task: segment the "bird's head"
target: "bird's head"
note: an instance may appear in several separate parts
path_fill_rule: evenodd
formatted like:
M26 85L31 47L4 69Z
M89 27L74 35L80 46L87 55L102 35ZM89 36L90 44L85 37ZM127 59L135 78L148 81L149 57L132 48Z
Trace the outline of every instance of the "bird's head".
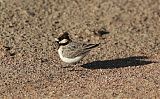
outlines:
M64 32L60 37L56 38L55 37L55 42L58 43L59 46L63 45L67 45L71 40L69 37L69 36L68 32Z

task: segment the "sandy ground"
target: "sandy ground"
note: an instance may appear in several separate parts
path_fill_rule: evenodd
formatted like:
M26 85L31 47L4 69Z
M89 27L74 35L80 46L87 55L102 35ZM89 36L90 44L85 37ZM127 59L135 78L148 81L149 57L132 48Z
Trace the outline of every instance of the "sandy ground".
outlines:
M9 98L21 99L26 98L34 99L41 98L59 98L64 99L77 98L92 99L97 98L104 99L121 98L140 99L145 98L147 99L152 98L154 99L160 97L160 28L160 0L0 0L0 98L8 99ZM75 65L72 63L70 68L64 68L66 64L62 62L58 56L54 41L54 38L65 31L69 32L72 39L76 41L90 43L102 43L99 47L91 51L89 55L84 58L81 62ZM105 33L101 36L95 35L99 33Z

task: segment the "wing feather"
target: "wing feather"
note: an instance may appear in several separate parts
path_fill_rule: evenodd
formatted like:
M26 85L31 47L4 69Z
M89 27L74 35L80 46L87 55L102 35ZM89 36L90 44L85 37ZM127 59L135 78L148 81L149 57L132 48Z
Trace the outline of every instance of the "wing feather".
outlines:
M69 58L73 58L78 56L87 54L91 49L99 45L97 44L86 44L71 42L73 43L69 43L68 45L63 47L63 49L64 49L62 53L65 54L63 55Z

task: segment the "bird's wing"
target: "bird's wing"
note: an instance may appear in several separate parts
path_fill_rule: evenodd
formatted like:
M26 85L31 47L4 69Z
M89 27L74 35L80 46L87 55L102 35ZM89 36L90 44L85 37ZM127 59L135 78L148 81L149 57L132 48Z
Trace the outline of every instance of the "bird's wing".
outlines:
M75 43L73 42L71 43L65 47L64 46L63 54L69 58L73 58L84 54L84 55L88 53L91 49L99 45L95 44L89 44Z

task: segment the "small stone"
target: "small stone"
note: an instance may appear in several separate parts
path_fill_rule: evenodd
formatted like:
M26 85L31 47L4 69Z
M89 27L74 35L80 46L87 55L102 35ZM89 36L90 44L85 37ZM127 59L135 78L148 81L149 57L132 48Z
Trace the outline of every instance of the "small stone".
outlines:
M97 31L94 30L94 32L93 30L94 34L101 37L106 34L110 34L109 33L105 28L102 28Z

